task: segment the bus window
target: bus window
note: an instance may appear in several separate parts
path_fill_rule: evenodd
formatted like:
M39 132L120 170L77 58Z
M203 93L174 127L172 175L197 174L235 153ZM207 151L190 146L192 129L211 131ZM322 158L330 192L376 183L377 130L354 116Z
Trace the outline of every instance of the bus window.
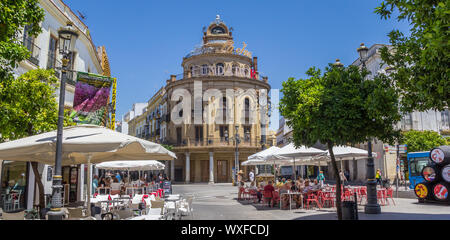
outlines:
M427 157L416 157L410 159L410 170L411 168L410 176L421 176L421 172L423 168L429 164L429 158Z

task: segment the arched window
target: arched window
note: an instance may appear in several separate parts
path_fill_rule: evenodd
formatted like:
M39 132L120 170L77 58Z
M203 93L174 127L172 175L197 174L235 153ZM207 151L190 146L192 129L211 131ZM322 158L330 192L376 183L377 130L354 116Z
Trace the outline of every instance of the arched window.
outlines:
M249 112L250 104L249 99L247 96L244 101L244 112L245 120L245 124L248 124L249 120Z
M216 66L216 74L219 75L224 75L224 64L222 63L217 63Z
M204 64L203 66L202 64L202 75L208 75L208 71L209 71L208 65Z
M247 66L244 70L244 75L245 77L249 77L249 69Z
M225 97L223 97L222 102L222 112L223 122L225 125L226 121L227 107L227 98Z
M232 67L232 74L234 75L238 75L238 65L237 64L233 64Z

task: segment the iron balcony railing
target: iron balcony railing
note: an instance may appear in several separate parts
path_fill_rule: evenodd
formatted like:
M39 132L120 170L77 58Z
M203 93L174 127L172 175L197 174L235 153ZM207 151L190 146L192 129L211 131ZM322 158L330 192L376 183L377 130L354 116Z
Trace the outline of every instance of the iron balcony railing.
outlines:
M76 85L77 77L77 71L69 70L64 74L66 78L66 83L74 86ZM47 64L47 69L53 69L55 70L55 74L57 78L61 79L62 75L61 76L62 62L56 59L51 59L49 60L52 61L54 60L54 63L53 67L49 67ZM49 58L51 57L49 54ZM51 64L49 65L51 66L53 65Z
M25 37L23 41L23 45L30 51L30 57L28 60L34 64L34 65L39 66L40 48L34 44L34 42L33 38L29 37Z
M235 147L235 143L233 139L231 138L220 137L218 138L182 138L180 142L175 142L171 145L173 145L176 147L204 147L208 146L213 147ZM241 138L238 147L260 147L261 145L260 140L258 139L252 139L251 136L247 138Z

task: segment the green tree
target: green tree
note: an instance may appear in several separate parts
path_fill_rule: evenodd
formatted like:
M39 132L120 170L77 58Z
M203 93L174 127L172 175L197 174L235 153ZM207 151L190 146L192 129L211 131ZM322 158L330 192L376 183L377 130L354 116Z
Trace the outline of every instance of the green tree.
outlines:
M46 70L38 69L36 70L31 70L17 78L10 81L6 81L1 85L0 92L0 129L0 142L7 140L13 140L46 132L57 129L58 111L58 106L55 92L56 84L59 82L53 70ZM38 163L32 162L32 168L35 175L39 190L39 202L42 210L44 207L44 189L38 169ZM65 126L74 125L69 116L69 111L65 111Z
M390 42L393 47L391 51L384 47L381 51L381 56L384 62L391 66L396 70L391 75L400 89L402 89L402 107L404 112L410 112L414 110L424 111L429 109L442 110L449 104L450 94L449 75L450 77L450 43L449 39L450 13L450 1L446 0L385 0L376 8L375 12L385 19L390 18L397 9L398 13L397 21L407 20L410 24L410 36L407 36L398 30L394 30L389 33Z
M308 78L296 80L290 78L284 83L281 91L283 96L280 102L280 112L286 119L286 124L293 129L293 141L296 146L304 145L311 146L318 142L326 144L330 153L334 174L337 180L336 197L338 219L342 219L341 198L341 184L337 166L333 151L333 146L353 144L365 142L374 137L387 142L392 142L400 134L394 129L394 125L402 118L399 113L398 94L397 90L393 88L391 80L383 75L378 76L371 80L364 80L369 73L365 70L360 70L355 66L344 68L335 67L330 65L322 76L320 69L310 68L307 72Z
M13 69L17 67L18 63L28 58L30 54L27 48L23 45L18 37L23 30L25 26L30 26L28 33L30 36L34 36L41 32L40 23L44 18L44 11L38 5L39 0L0 0L0 78L0 82L9 80L10 82L13 78L12 73Z
M401 140L402 144L407 144L407 148L408 152L430 151L432 148L448 144L447 139L440 135L436 132L432 131L423 131L409 130L411 131L402 132Z

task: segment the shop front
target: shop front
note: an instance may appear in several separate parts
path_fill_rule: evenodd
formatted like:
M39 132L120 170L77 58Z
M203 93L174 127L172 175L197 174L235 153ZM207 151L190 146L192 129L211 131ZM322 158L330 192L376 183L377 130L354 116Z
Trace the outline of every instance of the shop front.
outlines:
M4 212L13 212L22 210L26 209L27 199L27 188L29 165L27 162L2 161L1 182L1 207Z

